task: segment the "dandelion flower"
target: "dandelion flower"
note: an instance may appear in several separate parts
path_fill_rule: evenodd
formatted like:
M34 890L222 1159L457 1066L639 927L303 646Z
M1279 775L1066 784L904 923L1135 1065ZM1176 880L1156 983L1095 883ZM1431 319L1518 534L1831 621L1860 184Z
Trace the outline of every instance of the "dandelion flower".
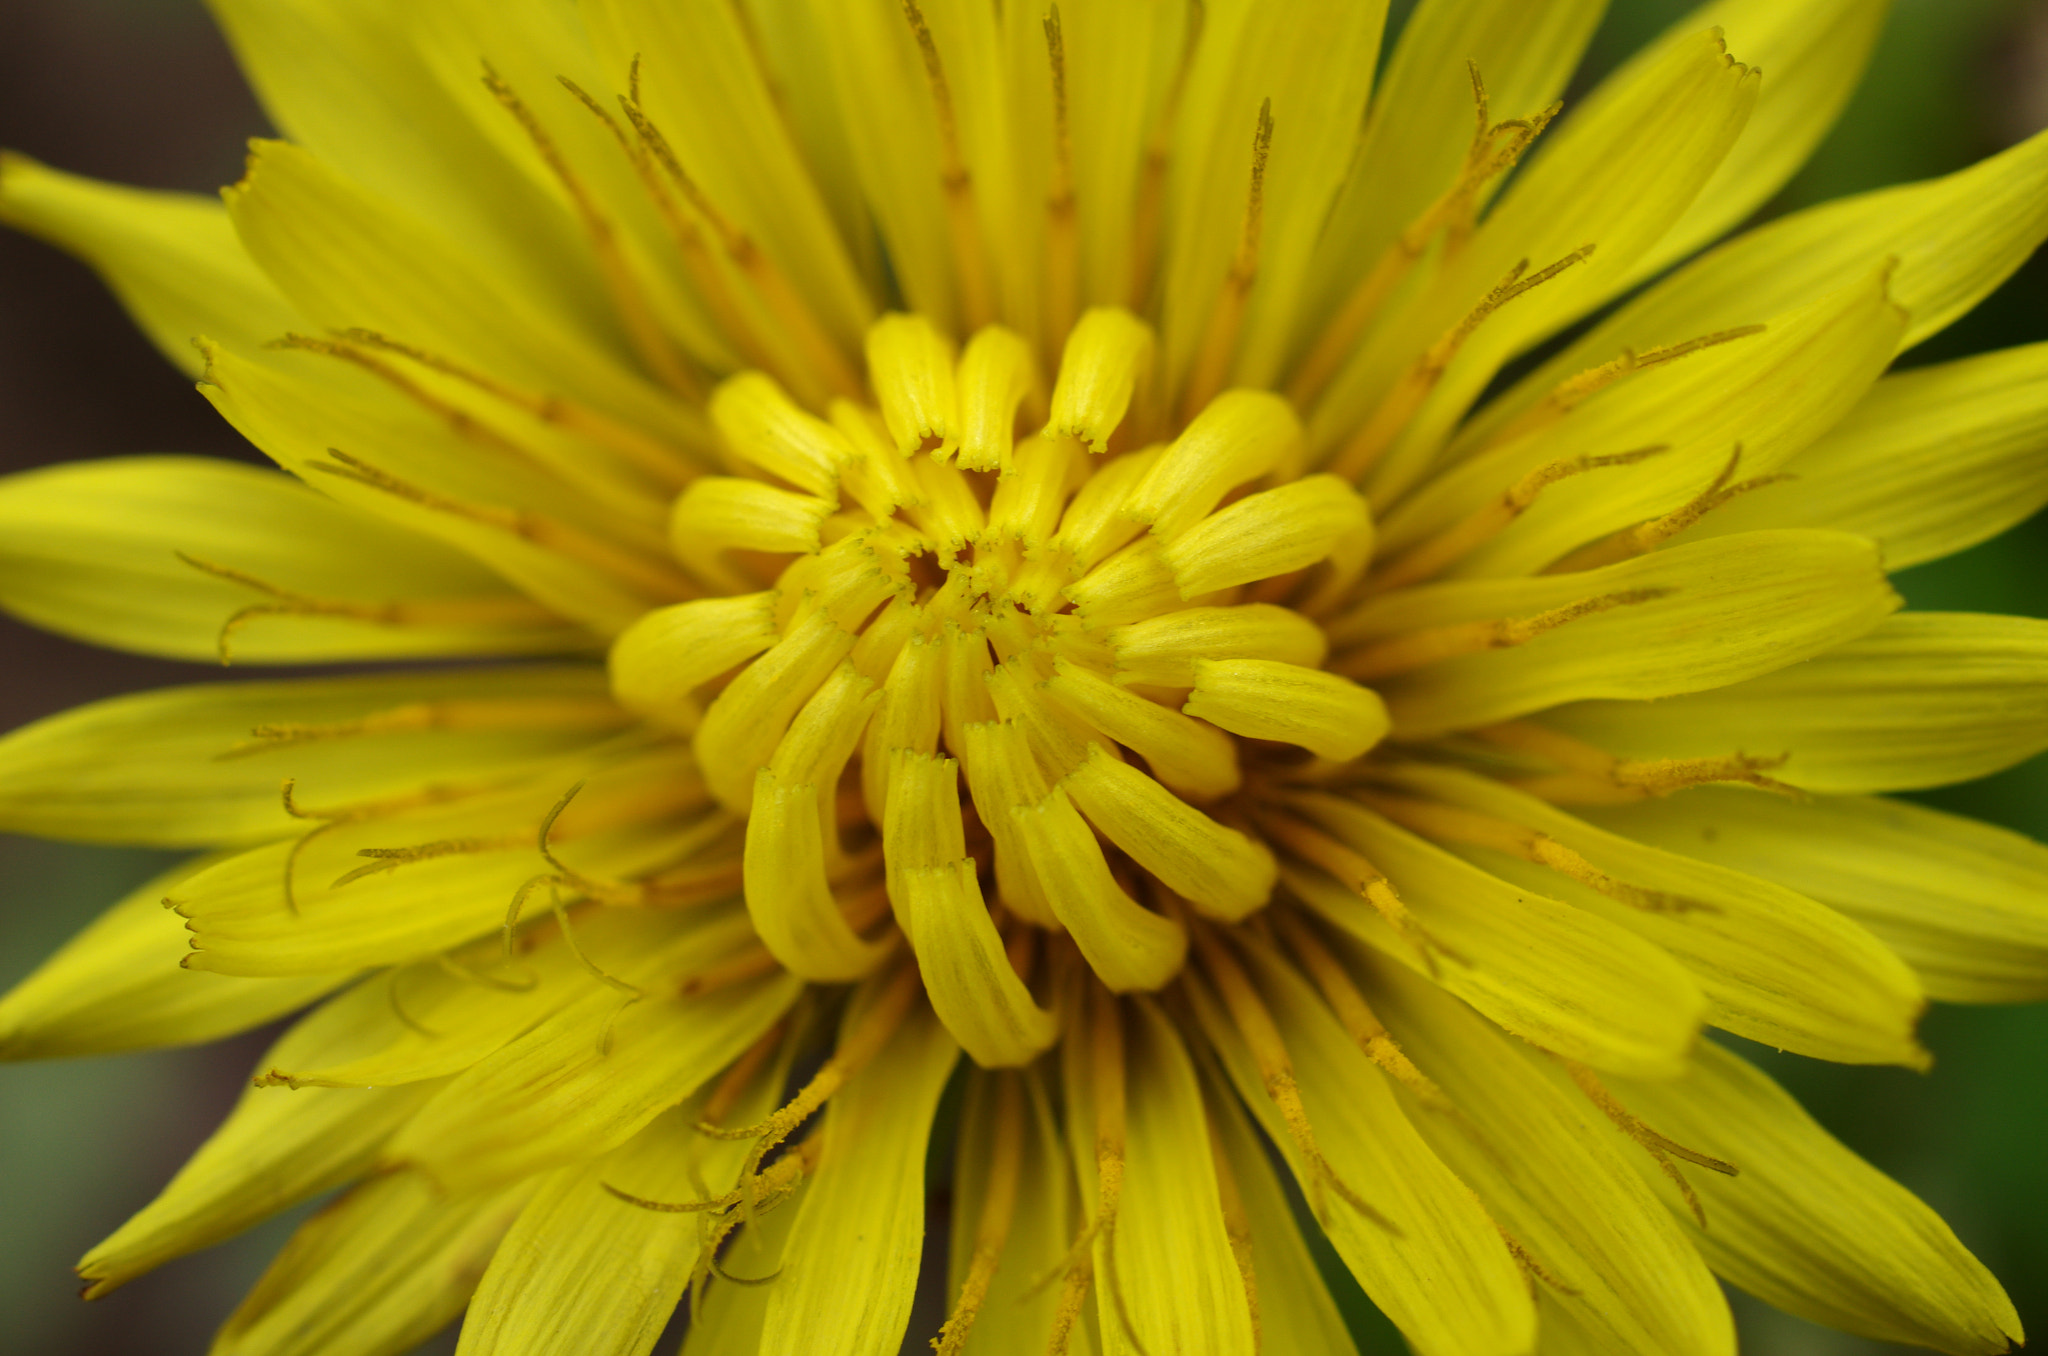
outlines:
M1681 24L1567 112L1556 101L1603 8L1597 0L1422 0L1375 83L1384 3L589 0L217 0L216 9L280 129L218 204L97 184L11 158L0 211L91 261L227 419L283 469L149 456L36 471L0 484L0 602L67 635L191 661L355 665L341 677L188 686L85 706L0 741L0 827L63 838L205 849L107 914L0 1003L0 1050L20 1059L205 1041L300 1011L229 1118L157 1198L80 1263L91 1296L332 1189L218 1337L233 1356L401 1352L462 1312L469 1353L642 1353L686 1302L689 1353L895 1353L920 1284L945 1297L940 1353L1350 1351L1304 1235L1315 1230L1424 1356L1733 1352L1718 1275L1786 1310L1857 1333L1960 1353L2003 1352L2021 1329L2000 1287L1927 1208L1836 1142L1705 1026L1820 1059L1924 1067L1913 1028L1924 1003L2048 996L2048 850L1998 830L1876 795L1976 777L2048 746L2048 622L1897 611L1886 573L1993 535L2047 501L2048 345L1886 375L1895 357L1973 306L2048 236L2048 139L1945 178L1819 207L1707 249L1774 194L1840 110L1882 19L1882 0L1721 0ZM950 1187L950 1257L928 1254L927 1160Z

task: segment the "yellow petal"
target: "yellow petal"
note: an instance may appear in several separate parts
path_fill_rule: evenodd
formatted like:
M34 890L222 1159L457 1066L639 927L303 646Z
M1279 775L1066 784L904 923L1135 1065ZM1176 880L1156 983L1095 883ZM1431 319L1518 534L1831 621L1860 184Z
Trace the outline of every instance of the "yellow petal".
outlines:
M1089 826L1074 807L1065 791L1056 786L1040 803L1013 807L1009 813L1030 864L1053 910L1103 984L1116 992L1149 991L1164 985L1179 971L1188 941L1182 924L1140 906L1117 883Z
M769 647L780 637L775 624L773 592L696 600L647 613L614 640L607 665L614 697L625 707L685 733L694 733L703 715L694 690Z
M998 1263L965 1346L965 1356L1043 1356L1061 1296L1061 1286L1038 1284L1062 1266L1076 1237L1074 1177L1041 1067L1025 1072L1016 1202ZM969 1078L961 1119L953 1191L953 1230L947 1294L957 1297L975 1253L992 1164L993 1145L1003 1102L994 1078L978 1074ZM1074 1356L1094 1356L1094 1328L1085 1318L1071 1329Z
M1467 62L1477 67L1487 91L1492 118L1526 117L1547 107L1563 90L1602 14L1604 0L1572 0L1535 6L1520 0L1421 0L1403 26L1377 91L1350 178L1333 206L1317 251L1318 273L1330 280L1320 306L1332 310L1401 232L1456 180L1471 144L1472 87Z
M2038 136L1944 178L1891 187L1805 209L1733 239L1654 285L1491 404L1461 437L1461 446L1486 437L1565 379L1631 349L1641 351L1768 319L1854 282L1891 257L1899 260L1891 280L1891 297L1912 319L1901 346L1919 343L1970 310L2026 259L2048 232L2048 136Z
M833 891L820 811L829 812L830 784L823 788L809 782L790 784L765 767L758 775L752 809L746 821L745 896L763 945L792 971L818 982L842 982L863 976L888 953L886 941L864 941L845 918Z
M1231 607L1188 608L1117 628L1107 638L1117 666L1116 679L1119 683L1191 688L1195 682L1195 662L1202 659L1264 659L1312 668L1320 667L1329 647L1321 628L1290 608L1255 603Z
M1771 318L1766 330L1637 374L1591 397L1539 431L1486 451L1446 472L1388 514L1382 530L1388 549L1403 549L1453 526L1539 469L1581 457L1656 450L1622 465L1606 465L1551 483L1500 534L1454 566L1454 574L1472 576L1535 573L1584 543L1679 510L1724 479L1746 482L1773 472L1836 425L1864 397L1890 360L1908 318L1887 297L1887 271L1880 269L1801 310ZM1718 507L1705 513L1709 523L1721 515Z
M939 137L931 93L916 41L901 11L889 6L847 5L831 0L791 4L784 22L807 26L821 90L809 91L810 98L820 98L845 140L853 172L904 297L913 310L949 328L957 327L957 291L942 183Z
M1215 821L1172 794L1151 777L1091 743L1087 759L1060 784L1090 822L1148 872L1203 913L1235 922L1264 906L1270 896L1277 872L1271 852L1255 839Z
M1423 1356L1510 1356L1532 1350L1535 1312L1524 1280L1479 1201L1418 1135L1379 1069L1369 1061L1300 979L1261 948L1250 954L1259 990L1286 1042L1308 1119L1330 1167L1344 1185L1381 1215L1368 1218L1338 1192L1326 1192L1325 1233L1368 1294ZM1205 984L1187 986L1205 1030L1244 1102L1260 1117L1300 1183L1315 1180L1277 1114L1247 1047Z
M1759 488L1703 518L1689 533L1695 538L1773 527L1829 527L1872 537L1882 546L1888 569L1895 571L1961 550L2005 531L2048 503L2048 460L2039 455L2048 427L2048 345L2031 345L1895 374L1878 381L1840 424L1784 466L1791 479Z
M1418 766L1402 771L1400 783L1437 800L1497 816L1579 856L1576 877L1498 851L1460 846L1459 853L1496 875L1557 896L1655 942L1692 971L1709 1000L1707 1021L1756 1041L1809 1056L1843 1062L1924 1065L1926 1057L1913 1035L1925 999L1913 973L1876 938L1848 918L1774 881L1774 872L1756 877L1659 850L1596 827L1486 777ZM1593 887L1593 882L1631 898L1629 903Z
M759 1348L761 1356L895 1356L903 1337L916 1284L925 1219L923 1166L937 1101L958 1058L958 1047L929 1011L915 1011L905 1020L874 1061L832 1098L820 1131L826 1138L818 1166L797 1212L776 1285L772 1287Z
M696 734L692 748L711 788L728 809L743 809L755 794L755 773L766 765L797 712L853 648L855 637L834 623L830 615L821 610L793 628L726 687L712 703Z
M594 668L505 667L183 687L118 697L47 718L0 739L6 793L0 796L0 822L11 831L77 840L179 846L258 841L283 835L302 825L281 808L280 784L295 777L300 800L319 810L416 793L437 782L474 787L519 774L612 736L625 723Z
M1212 400L1152 464L1131 494L1123 512L1165 538L1177 537L1213 512L1229 491L1267 475L1298 450L1300 421L1287 401L1267 391L1231 390Z
M572 788L583 787L550 828L552 850L599 881L638 878L668 866L726 828L723 819L701 815L705 797L688 761L674 751L631 759L594 756L559 764L507 787L441 803L419 796L413 809L317 826L303 844L278 842L234 856L184 881L171 904L189 921L195 950L185 964L226 974L281 975L329 972L412 961L501 928L515 899L533 916L546 911L556 889L574 889L538 851L539 829Z
M1551 1061L1532 1055L1435 988L1381 966L1374 969L1373 1010L1387 1022L1406 1052L1457 1108L1457 1121L1441 1114L1416 1117L1425 1138L1479 1195L1502 1228L1533 1256L1556 1283L1544 1286L1547 1296L1592 1337L1593 1350L1651 1356L1734 1354L1735 1334L1726 1301L1689 1240L1631 1168L1656 1166L1640 1147L1597 1132L1597 1112ZM1685 1169L1689 1180L1710 1176L1702 1169ZM1653 1128L1676 1134L1652 1118Z
M240 351L209 342L202 392L234 427L279 464L344 503L451 545L481 562L521 591L603 635L615 634L656 603L677 601L681 582L648 581L655 549L667 554L658 519L665 506L649 496L636 501L644 522L594 502L585 485L571 484L504 455L483 457L431 413L316 354ZM570 529L619 541L637 573L626 578L585 553L574 558L524 535L529 513L567 519ZM387 488L345 473L355 468L333 458L335 448L393 479Z
M1294 5L1289 23L1274 23L1260 6L1243 2L1207 6L1172 131L1173 170L1166 189L1161 330L1165 372L1176 389L1185 378L1215 306L1220 305L1240 242L1251 176L1253 140L1263 102L1269 102L1274 130L1264 185L1257 272L1245 324L1246 353L1238 363L1236 381L1265 386L1281 360L1306 280L1306 264L1328 208L1348 172L1377 62L1386 11L1385 0L1315 0Z
M1662 551L1601 569L1516 580L1454 582L1390 594L1361 618L1360 627L1388 636L1417 623L1447 628L1461 621L1505 619L1503 647L1462 654L1375 682L1391 714L1395 738L1418 738L1492 723L1589 697L1648 699L1692 692L1689 702L1708 701L1745 678L1772 685L1787 679L1762 676L1840 647L1877 626L1900 602L1886 581L1875 546L1865 538L1824 531L1756 532ZM1758 751L1767 740L1752 728L1730 745ZM1626 712L1653 711L1660 726L1676 705L1615 707Z
M609 0L582 9L597 55L620 90L633 63L640 62L643 104L686 170L711 201L772 258L832 335L851 351L874 308L844 241L859 236L834 226L813 173L844 174L841 165L825 165L794 138L780 103L796 90L773 84L756 48L777 25L726 7L678 8L637 0Z
M2048 748L2047 622L2031 618L1907 612L1815 659L1725 688L1692 693L1650 706L1602 702L1577 705L1545 715L1544 721L1625 757L1724 756L1738 749L1758 757L1786 756L1769 775L1810 791L1836 793L1911 789L1961 781L1994 772Z
M1313 476L1248 496L1205 518L1160 548L1182 598L1191 600L1216 590L1287 574L1313 564L1336 552L1344 543L1371 542L1372 526L1366 502L1335 476Z
M368 1170L385 1141L443 1085L435 1081L393 1088L346 1089L259 1087L246 1090L226 1119L184 1165L161 1194L87 1254L77 1266L91 1294L102 1294L166 1262L228 1238L290 1205L358 1177ZM298 1023L265 1054L264 1061L289 1065L323 1060L331 1049L344 1048L354 1035L350 1025L316 1012Z
M273 663L547 653L585 649L593 638L505 586L479 565L446 546L323 496L286 476L211 458L133 457L56 466L0 480L0 606L33 624L97 644L181 659Z
M1257 1303L1255 1318L1261 1349L1348 1356L1357 1350L1313 1259L1268 1154L1237 1098L1222 1089L1206 1099L1215 1149L1233 1176L1251 1232L1250 1249Z
M544 297L566 314L587 311L600 286L585 241L546 185L501 150L433 73L412 40L413 13L397 0L286 0L223 0L214 12L275 126L366 189L400 205L419 220L441 223L485 275L497 279L508 293ZM586 312L583 322L600 333L609 322ZM494 121L510 119L493 107Z
M416 1174L402 1173L367 1181L301 1225L216 1337L210 1356L317 1356L334 1351L399 1352L429 1338L460 1313L470 1297L473 1280L535 1188L534 1181L450 1201Z
M207 861L199 858L146 882L105 912L0 999L0 1059L15 1060L68 1057L203 1043L255 1027L300 1008L347 981L347 974L259 979L228 978L180 968L190 942L178 919L162 907L162 898Z
M736 1280L713 1277L702 1304L693 1309L682 1349L682 1356L723 1356L758 1352L767 1311L775 1287L745 1283L750 1280L780 1275L791 1229L809 1189L809 1182L798 1182L790 1199L774 1210L759 1214L751 1225L742 1225L723 1261Z
M1145 758L1155 777L1164 785L1193 800L1209 801L1234 791L1242 781L1233 741L1214 727L1118 687L1080 665L1058 659L1055 675L1041 690L1094 729Z
M1704 1044L1690 1073L1667 1083L1616 1082L1614 1090L1638 1116L1683 1144L1740 1165L1741 1177L1692 1174L1709 1225L1704 1231L1688 1226L1698 1247L1718 1273L1780 1308L1851 1333L1965 1354L2002 1352L2023 1338L2018 1319L1998 1284L1931 1209L1838 1143L1770 1079L1728 1051ZM1673 1194L1650 1165L1647 1174L1671 1203Z
M1592 255L1489 316L1468 339L1371 481L1376 502L1410 486L1507 356L1606 300L1624 280L1628 269L1679 217L1718 167L1749 118L1761 80L1714 30L1695 30L1647 68L1622 76L1606 95L1589 101L1546 137L1421 304L1369 342L1310 419L1310 444L1326 449L1357 426L1419 353L1450 331L1522 261L1539 270L1591 245Z
M1200 1087L1189 1055L1172 1024L1149 1002L1132 1004L1126 1074L1125 1168L1119 1212L1097 1255L1108 1254L1098 1272L1097 1308L1106 1349L1185 1352L1192 1356L1250 1356L1256 1344L1244 1285L1227 1236Z
M1904 802L1869 798L1825 797L1796 802L1729 789L1696 788L1679 797L1588 811L1589 817L1630 837L1774 879L1838 909L1870 929L1915 969L1931 997L1946 1002L2034 1002L2048 997L2048 849L2015 832Z
M794 976L778 974L693 998L675 996L650 986L637 1001L607 989L593 992L445 1084L383 1151L386 1163L414 1165L446 1190L460 1192L487 1187L613 1149L639 1132L661 1112L679 1103L746 1051L794 1002L803 986Z
M244 253L219 203L197 196L140 190L99 182L54 170L12 153L0 155L0 220L59 245L94 267L117 294L136 321L171 361L195 376L203 362L190 341L202 334L244 344L260 343L294 327L296 315Z
M1421 928L1436 941L1426 953L1396 934L1352 887L1318 871L1284 866L1283 880L1295 895L1336 926L1432 978L1503 1026L1537 1044L1595 1066L1656 1078L1681 1070L1706 1004L1694 979L1661 949L1610 922L1499 880L1350 802L1324 796L1305 807L1318 823L1385 873Z
M1150 374L1154 343L1151 327L1121 306L1103 306L1085 311L1065 341L1051 398L1051 415L1045 431L1050 436L1075 438L1097 454L1106 452L1111 434L1122 423L1141 382ZM1106 14L1097 23L1109 21Z
M566 936L557 924L543 924L521 938L514 962L505 962L499 937L484 938L462 950L373 976L325 1006L326 1018L348 1026L352 1037L320 1052L321 1063L263 1067L258 1085L373 1087L413 1082L461 1072L574 1003L605 987L592 968L638 986L709 967L752 940L750 924L736 902L678 912L618 908L581 911Z
M1289 742L1330 760L1347 761L1361 756L1387 734L1388 713L1377 693L1337 674L1267 659L1199 659L1194 661L1195 683L1182 711L1243 737Z
M1644 62L1670 41L1708 26L1721 26L1734 53L1766 74L1755 111L1732 150L1684 214L1630 272L1631 281L1647 278L1742 222L1772 197L1806 161L1834 123L1859 82L1886 17L1884 0L1718 0L1682 18L1665 40L1639 52L1624 70Z
M648 1201L682 1201L697 1197L705 1181L724 1182L749 1147L742 1141L710 1140L695 1129L693 1109L687 1107L658 1118L635 1138L601 1158L559 1169L544 1178L492 1256L465 1316L458 1352L473 1356L644 1356L662 1334L689 1277L701 1243L693 1216L640 1209L606 1191L607 1183Z
M503 380L572 397L654 435L677 427L671 399L612 353L601 349L547 310L544 295L525 292L478 270L474 257L380 203L306 151L283 142L257 142L243 181L226 191L227 208L244 247L284 294L312 323L330 329L366 328L482 368Z
M971 857L945 864L913 867L904 870L906 928L915 937L918 960L928 999L950 1033L977 1064L988 1068L1025 1065L1053 1043L1059 1029L1053 1014L1037 1004L1012 967L984 902Z

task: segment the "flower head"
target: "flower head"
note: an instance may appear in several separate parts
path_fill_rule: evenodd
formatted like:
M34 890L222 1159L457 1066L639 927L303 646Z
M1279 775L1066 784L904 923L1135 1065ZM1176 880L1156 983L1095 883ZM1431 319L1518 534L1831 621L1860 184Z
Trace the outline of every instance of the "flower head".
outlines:
M2031 141L1962 174L1788 217L1678 266L1772 195L1840 109L1882 16L1877 0L1724 0L1673 31L1565 116L1556 103L1600 4L1424 0L1374 88L1383 5L901 4L220 1L221 17L282 128L217 207L5 163L0 211L93 260L231 422L290 474L164 457L60 468L0 484L0 602L57 630L148 652L227 662L497 660L139 694L60 716L0 740L0 825L12 830L212 850L117 907L0 1004L0 1050L24 1057L202 1041L302 1009L229 1120L160 1196L80 1264L92 1295L338 1185L221 1333L222 1353L400 1352L466 1307L464 1352L645 1351L687 1294L691 1353L895 1352L921 1279L928 1157L952 1185L943 1352L1350 1350L1300 1230L1321 1230L1370 1297L1426 1356L1733 1350L1716 1273L1796 1314L1953 1352L2001 1352L2020 1327L1998 1285L1925 1207L1845 1150L1703 1025L1834 1061L1925 1065L1913 1028L1925 1000L2006 1001L2048 994L2048 850L1874 793L1978 776L2044 747L2041 622L1902 614L1884 572L1972 544L2048 501L2036 448L2048 354L2031 348L1885 377L1893 357L1972 306L2048 235L2048 142ZM1513 382L1503 365L1598 313Z

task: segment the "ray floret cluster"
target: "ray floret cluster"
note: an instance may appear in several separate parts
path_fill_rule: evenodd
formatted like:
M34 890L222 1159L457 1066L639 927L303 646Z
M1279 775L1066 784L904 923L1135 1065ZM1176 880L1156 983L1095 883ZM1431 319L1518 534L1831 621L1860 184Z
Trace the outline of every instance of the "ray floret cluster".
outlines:
M14 156L0 163L0 217L86 258L273 468L162 455L57 467L0 481L0 606L68 636L197 662L354 665L341 676L192 685L84 706L0 739L0 828L202 852L117 905L0 1002L0 1055L21 1059L191 1044L290 1019L238 1106L162 1192L79 1264L90 1297L328 1191L216 1339L221 1356L397 1356L462 1313L461 1353L646 1353L684 1305L686 1356L896 1353L920 1290L941 1299L940 1354L1350 1352L1313 1235L1423 1356L1728 1356L1736 1337L1716 1276L1807 1319L1953 1353L2001 1353L2022 1334L2000 1286L1928 1208L1841 1145L1708 1027L1816 1059L1926 1067L1914 1027L1925 1004L2048 997L2048 849L1884 794L1970 779L2048 748L2048 623L1901 611L1886 572L1974 545L2048 503L2048 344L1888 374L1896 358L1980 301L2048 236L2048 139L1945 178L1834 203L1713 243L1774 195L1841 111L1884 17L1882 0L1719 0L1674 28L1568 111L1557 100L1602 14L1600 0L1422 0L1380 62L1385 3L904 0L215 0L219 17L278 127L220 203L92 183Z

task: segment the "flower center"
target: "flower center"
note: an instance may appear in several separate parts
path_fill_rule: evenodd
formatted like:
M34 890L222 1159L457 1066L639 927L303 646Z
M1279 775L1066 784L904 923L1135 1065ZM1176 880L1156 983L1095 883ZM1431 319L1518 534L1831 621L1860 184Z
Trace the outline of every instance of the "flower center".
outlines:
M1266 904L1276 879L1274 855L1248 828L1247 772L1270 760L1356 759L1386 732L1386 712L1370 690L1321 668L1328 641L1302 609L1350 588L1369 561L1372 528L1364 500L1334 476L1296 478L1302 429L1288 402L1267 392L1227 391L1210 402L1170 441L1146 442L1150 331L1126 312L1104 308L1076 325L1049 396L1023 339L990 326L959 352L922 318L891 315L868 338L874 406L836 400L820 419L759 372L729 379L711 401L735 475L700 478L675 503L670 532L677 557L711 589L727 593L652 612L618 640L611 659L614 688L627 705L690 735L713 795L746 820L746 895L762 940L785 966L815 981L844 981L869 971L887 950L861 933L880 918L874 876L943 1010L949 985L1017 1038L991 1037L990 1063L1026 1058L1052 1036L1006 955L1034 945L1031 932L1066 934L1101 982L1118 991L1157 989L1181 968L1189 912L1235 922Z

